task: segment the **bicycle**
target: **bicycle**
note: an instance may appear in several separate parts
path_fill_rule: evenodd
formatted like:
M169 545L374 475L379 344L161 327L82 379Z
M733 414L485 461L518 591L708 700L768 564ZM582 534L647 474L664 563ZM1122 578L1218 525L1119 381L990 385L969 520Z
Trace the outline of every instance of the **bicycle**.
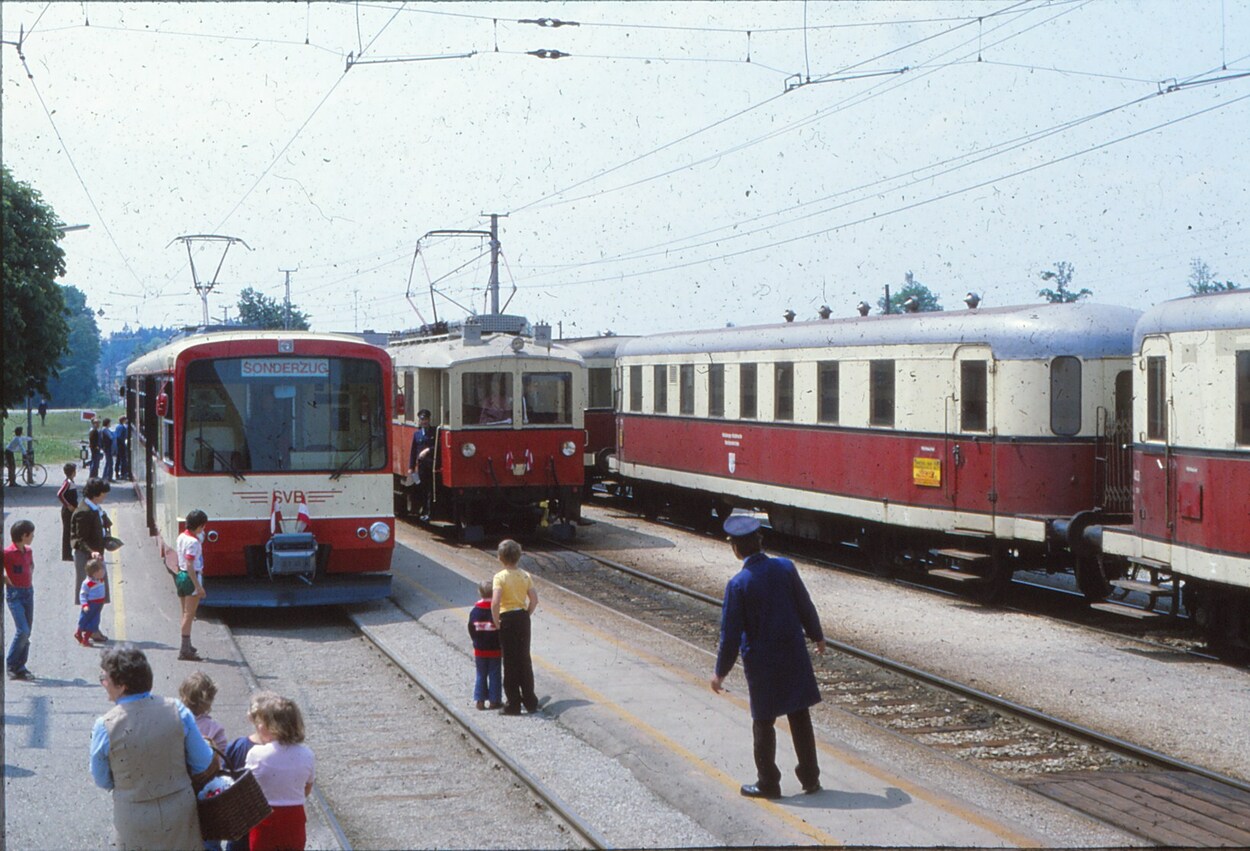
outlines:
M80 441L79 457L81 462L80 469L86 469L86 468L90 461L89 444L87 440Z
M35 462L33 450L23 454L22 467L18 474L18 484L33 487L40 487L46 483L48 476L47 468L43 465Z

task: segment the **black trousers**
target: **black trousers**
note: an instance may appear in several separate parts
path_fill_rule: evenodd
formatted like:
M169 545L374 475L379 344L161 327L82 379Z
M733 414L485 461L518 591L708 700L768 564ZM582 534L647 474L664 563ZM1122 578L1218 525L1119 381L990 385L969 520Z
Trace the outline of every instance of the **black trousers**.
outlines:
M787 715L798 763L795 773L804 789L818 785L820 772L817 760L814 733L808 708ZM757 769L758 785L762 788L779 789L781 774L776 763L776 743L775 718L757 719L753 720L754 757Z
M530 712L537 710L531 655L531 617L524 609L501 613L499 634L503 664L503 686L505 697L505 708L518 710L523 706Z

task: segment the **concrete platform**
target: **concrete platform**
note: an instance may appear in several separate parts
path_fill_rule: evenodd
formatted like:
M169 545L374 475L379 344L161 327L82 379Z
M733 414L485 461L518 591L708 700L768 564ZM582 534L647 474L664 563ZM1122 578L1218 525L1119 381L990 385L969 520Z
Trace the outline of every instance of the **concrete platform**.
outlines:
M81 647L73 638L78 615L72 563L61 561L61 521L56 495L59 479L40 488L5 488L3 527L7 546L9 526L21 518L35 522L35 610L29 666L39 679L32 682L2 681L4 704L4 779L3 818L5 847L17 849L115 848L110 793L95 786L88 768L91 729L95 719L112 707L98 681L100 651ZM175 698L182 679L198 668L210 675L219 689L212 716L223 724L230 739L253 732L245 715L254 685L226 629L212 617L197 620L192 637L205 662L178 662L179 604L172 584L160 561L156 541L146 535L140 504L131 488L117 484L105 504L125 547L106 556L113 602L105 607L101 628L114 642L129 641L144 650L154 670L154 693ZM342 847L312 798L308 807L310 848ZM3 628L5 652L12 635L12 620L6 609Z

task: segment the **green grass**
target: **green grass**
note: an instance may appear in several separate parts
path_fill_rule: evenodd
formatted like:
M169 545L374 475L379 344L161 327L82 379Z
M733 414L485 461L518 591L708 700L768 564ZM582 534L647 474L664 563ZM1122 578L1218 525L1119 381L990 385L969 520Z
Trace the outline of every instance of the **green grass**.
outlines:
M59 468L68 461L79 463L79 444L87 438L90 424L80 419L81 409L67 410L49 410L46 419L46 425L41 425L38 413L32 414L36 461L49 467L49 481L55 475L59 475ZM101 422L107 416L115 422L125 412L120 405L94 409ZM10 417L5 428L6 435L11 439L14 426L26 427L25 411ZM86 481L80 477L79 481Z

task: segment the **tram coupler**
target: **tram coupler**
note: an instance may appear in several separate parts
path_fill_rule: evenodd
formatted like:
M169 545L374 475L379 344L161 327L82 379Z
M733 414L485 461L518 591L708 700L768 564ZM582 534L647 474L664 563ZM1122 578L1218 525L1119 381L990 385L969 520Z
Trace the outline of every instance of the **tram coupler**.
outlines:
M289 576L311 577L315 572L318 547L314 534L308 532L274 534L266 544L266 564L270 577Z

